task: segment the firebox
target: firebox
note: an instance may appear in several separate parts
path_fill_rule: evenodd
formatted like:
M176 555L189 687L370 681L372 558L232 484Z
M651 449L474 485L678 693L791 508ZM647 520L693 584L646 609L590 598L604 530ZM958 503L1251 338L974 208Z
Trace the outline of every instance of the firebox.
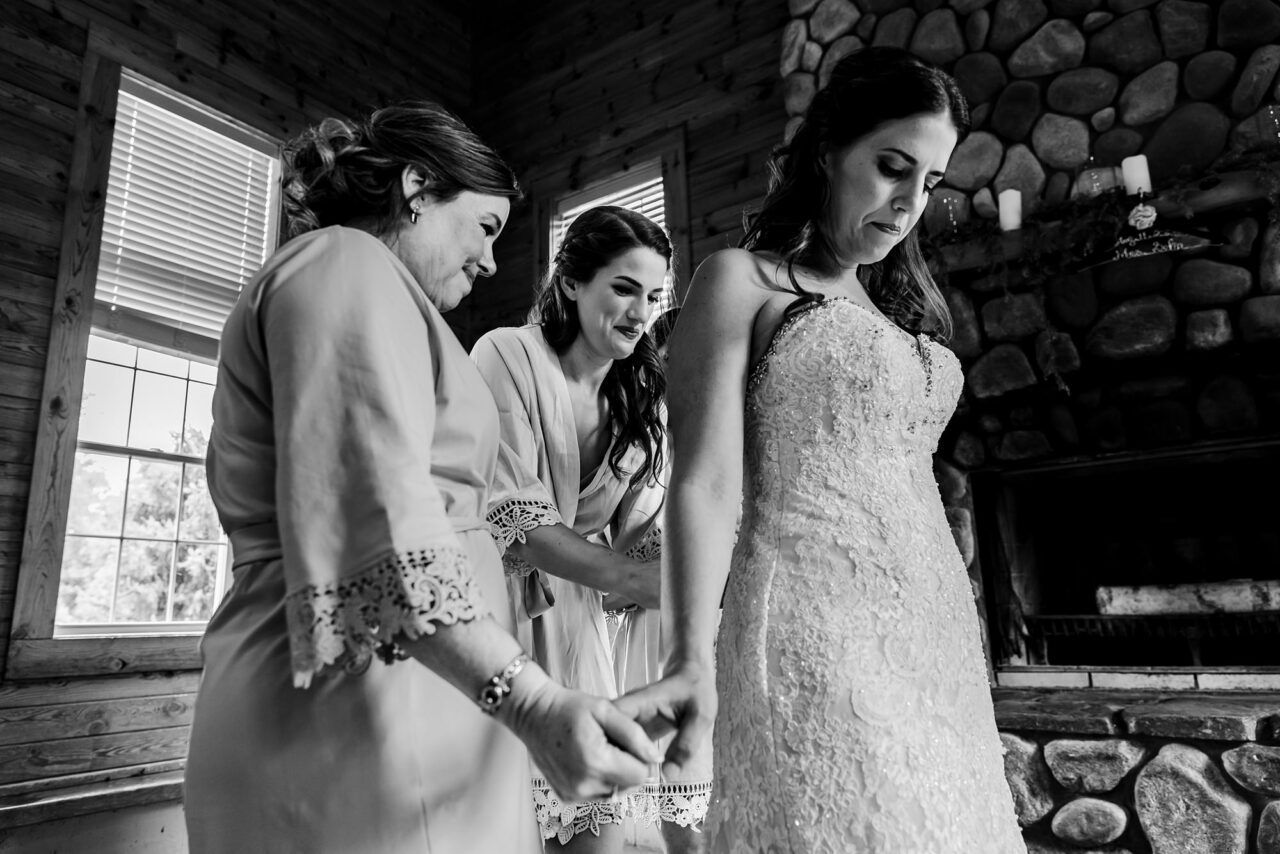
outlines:
M1263 668L1280 664L1280 439L1223 443L973 473L975 512L994 656L998 664L1093 668Z

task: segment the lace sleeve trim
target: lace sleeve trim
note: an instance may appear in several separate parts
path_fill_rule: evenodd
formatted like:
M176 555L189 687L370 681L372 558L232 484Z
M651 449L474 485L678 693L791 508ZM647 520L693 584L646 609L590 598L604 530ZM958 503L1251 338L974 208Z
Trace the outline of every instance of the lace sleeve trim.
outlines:
M644 562L660 558L662 554L662 529L655 524L645 534L638 543L627 550L626 555L635 560Z
M701 831L708 812L712 791L712 783L708 781L688 783L649 784L632 796L631 815L643 826L651 826L656 823L668 823Z
M557 509L546 501L514 498L503 502L491 510L487 515L487 520L494 539L500 551L505 552L512 542L518 541L524 544L526 532L540 526L560 524L562 519Z
M285 602L295 687L308 688L313 676L329 665L341 664L352 673L366 668L375 652L385 659L405 657L393 644L397 635L412 638L433 634L439 626L470 621L487 613L465 554L455 546L439 546L389 555L357 575L319 586L313 584L288 595Z

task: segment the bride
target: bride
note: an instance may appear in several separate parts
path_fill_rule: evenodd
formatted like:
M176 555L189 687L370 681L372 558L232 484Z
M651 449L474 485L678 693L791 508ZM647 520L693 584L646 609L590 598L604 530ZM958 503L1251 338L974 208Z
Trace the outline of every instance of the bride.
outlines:
M969 123L967 105L951 77L902 50L870 47L841 60L789 143L774 153L771 187L739 248L717 252L699 267L672 341L670 414L674 467L668 497L664 620L674 634L664 679L620 701L653 728L677 727L664 771L679 773L715 719L713 804L707 822L716 852L856 852L860 854L1025 854L1002 765L974 603L932 476L931 457L964 382L958 361L938 340L950 332L949 314L921 256L913 230ZM724 611L712 667L715 613L723 597ZM739 493L744 497L740 532L734 544Z

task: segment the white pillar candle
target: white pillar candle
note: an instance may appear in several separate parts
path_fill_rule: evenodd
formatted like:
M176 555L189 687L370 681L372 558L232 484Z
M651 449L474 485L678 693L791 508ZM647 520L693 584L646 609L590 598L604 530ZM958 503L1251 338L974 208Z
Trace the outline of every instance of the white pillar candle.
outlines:
M1010 188L1000 192L998 196L998 214L1001 231L1010 231L1019 229L1021 225L1022 215L1021 193L1018 189Z
M1140 193L1151 193L1152 187L1147 159L1144 155L1140 154L1124 158L1121 163L1121 167L1126 194L1131 195L1136 195Z

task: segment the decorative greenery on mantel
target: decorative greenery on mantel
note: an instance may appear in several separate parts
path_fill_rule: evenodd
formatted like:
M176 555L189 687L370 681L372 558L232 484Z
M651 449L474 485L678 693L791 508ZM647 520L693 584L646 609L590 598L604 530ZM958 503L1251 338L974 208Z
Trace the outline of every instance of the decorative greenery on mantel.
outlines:
M975 218L944 235L920 234L921 249L940 273L982 269L999 275L1015 262L1027 278L1034 281L1072 273L1091 265L1115 245L1127 226L1127 218L1137 202L1117 188L1092 197L1078 196L1054 205L1045 205L1023 221L1021 229L1002 233L996 219ZM1280 217L1280 159L1273 150L1234 157L1196 178L1169 182L1156 197L1147 200L1156 210L1162 225L1176 227L1208 212L1267 199L1272 221Z

